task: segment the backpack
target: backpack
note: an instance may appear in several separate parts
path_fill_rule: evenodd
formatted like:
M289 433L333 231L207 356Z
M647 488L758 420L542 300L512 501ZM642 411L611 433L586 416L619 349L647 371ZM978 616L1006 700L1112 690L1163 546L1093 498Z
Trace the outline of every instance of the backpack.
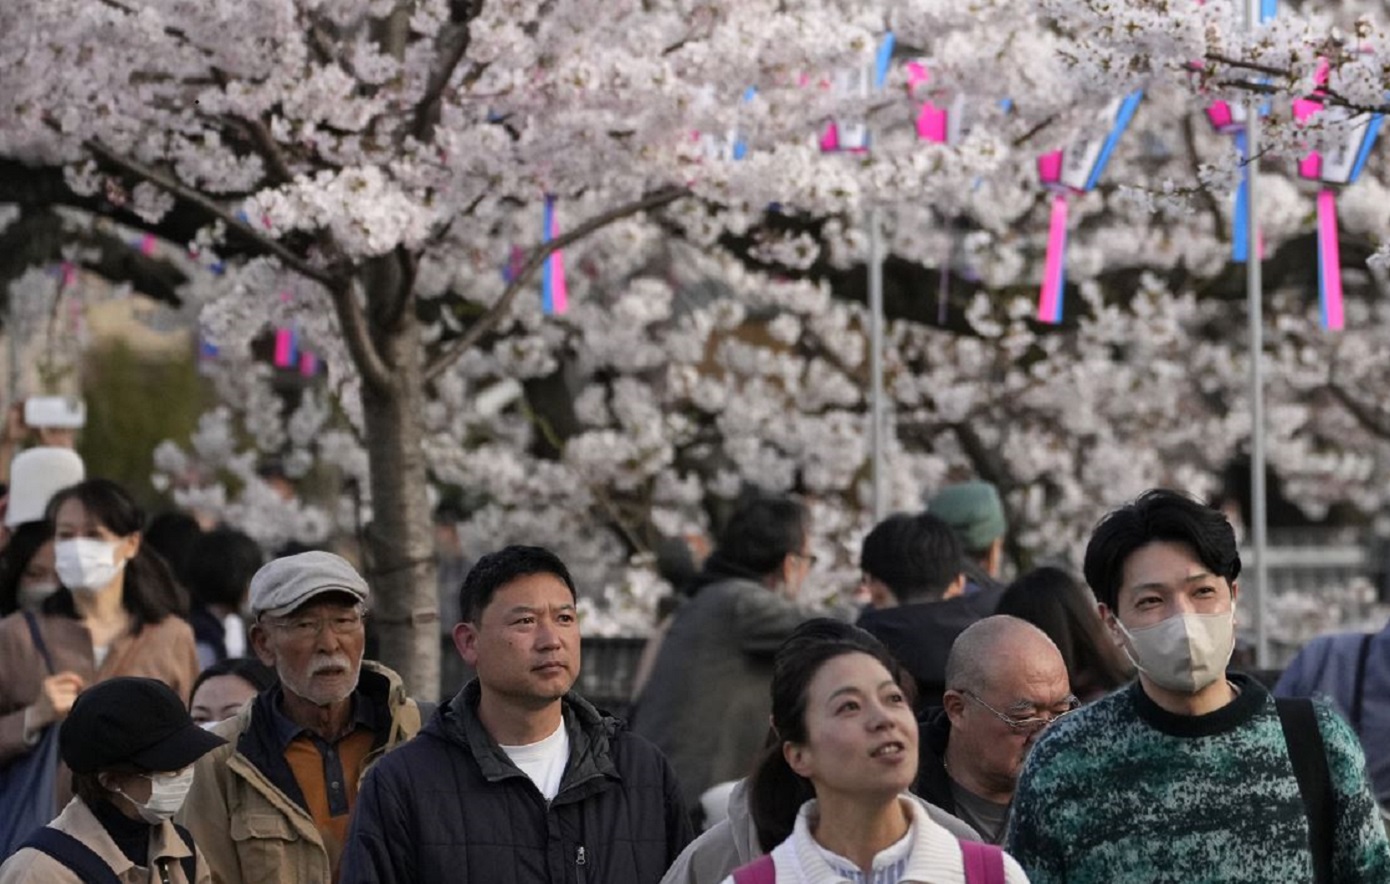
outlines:
M1002 850L994 845L958 839L964 862L966 884L1005 884L1005 873ZM775 884L775 864L771 854L766 854L733 871L734 884Z
M0 805L6 809L0 816L0 857L7 856L16 850L31 833L47 824L57 816L59 809L56 805L56 783L59 758L58 725L49 725L43 731L37 743L27 752L0 768ZM23 615L27 623L34 647L43 660L49 674L53 674L54 667L35 615L26 611Z

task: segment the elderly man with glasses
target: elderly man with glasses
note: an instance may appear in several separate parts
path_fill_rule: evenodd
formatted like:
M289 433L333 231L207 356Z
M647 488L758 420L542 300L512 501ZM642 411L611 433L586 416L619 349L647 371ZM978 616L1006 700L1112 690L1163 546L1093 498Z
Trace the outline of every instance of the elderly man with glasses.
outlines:
M1070 689L1065 662L1051 639L1034 625L1015 617L999 615L981 619L964 630L953 643L947 662L943 708L929 714L921 724L919 776L913 791L975 828L987 841L997 844L1003 841L1010 804L1026 755L1047 726L1080 705Z
M193 787L182 812L182 822L192 831L208 862L214 883L335 881L360 780L367 768L385 752L414 735L422 724L421 704L409 699L399 675L364 659L366 614L371 592L365 580L345 559L317 550L274 560L259 570L250 582L251 644L260 660L277 671L280 683L248 702L238 714L212 728L229 742L197 763Z

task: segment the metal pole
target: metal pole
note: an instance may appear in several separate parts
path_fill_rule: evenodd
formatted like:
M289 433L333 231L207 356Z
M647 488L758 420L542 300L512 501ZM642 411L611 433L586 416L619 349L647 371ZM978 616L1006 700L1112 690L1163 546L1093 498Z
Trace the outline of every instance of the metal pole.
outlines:
M1248 199L1249 221L1246 232L1249 238L1246 264L1251 368L1251 525L1254 548L1256 643L1256 665L1264 670L1270 667L1268 624L1269 614L1269 586L1267 566L1267 531L1266 454L1263 366L1262 265L1259 240L1258 187L1258 159L1260 151L1260 101L1256 99L1247 101L1246 115ZM1260 22L1260 0L1246 0L1246 29L1253 34Z
M868 268L869 273L871 405L871 440L872 510L876 523L886 516L887 504L884 463L885 433L883 374L883 255L880 212L876 206L868 212L869 244Z

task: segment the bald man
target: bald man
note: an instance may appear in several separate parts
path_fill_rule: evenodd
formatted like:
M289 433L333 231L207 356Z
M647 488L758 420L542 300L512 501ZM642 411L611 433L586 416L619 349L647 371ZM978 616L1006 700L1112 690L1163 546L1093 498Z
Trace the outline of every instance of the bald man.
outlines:
M1050 638L1038 628L1018 618L998 614L976 622L962 632L952 646L947 662L944 708L931 712L921 726L919 778L914 791L975 828L992 844L1002 842L1009 806L1025 757L1044 728L1080 705L1070 689L1064 659Z

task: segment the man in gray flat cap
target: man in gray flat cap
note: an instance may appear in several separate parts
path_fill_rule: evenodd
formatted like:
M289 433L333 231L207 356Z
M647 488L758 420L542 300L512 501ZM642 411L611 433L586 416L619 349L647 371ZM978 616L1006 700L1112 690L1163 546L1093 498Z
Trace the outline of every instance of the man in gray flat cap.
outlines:
M256 573L250 584L251 644L259 658L277 671L281 683L255 697L233 717L213 727L229 743L204 757L196 764L194 784L181 815L207 859L214 883L335 881L360 778L372 762L419 730L423 718L420 704L408 698L400 677L383 666L363 659L365 640L364 622L371 595L367 582L346 560L326 552L308 552L271 561Z

